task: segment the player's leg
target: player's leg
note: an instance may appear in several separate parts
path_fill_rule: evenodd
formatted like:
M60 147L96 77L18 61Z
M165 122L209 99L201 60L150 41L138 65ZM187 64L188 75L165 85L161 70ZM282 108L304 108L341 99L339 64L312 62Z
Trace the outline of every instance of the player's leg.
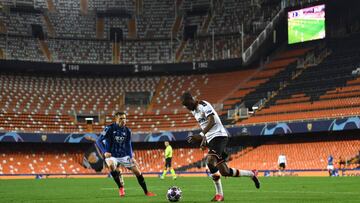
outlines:
M167 169L166 165L161 176L160 175L160 179L165 179L165 177L168 171L168 167Z
M109 169L110 169L110 173L113 178L113 179L117 185L119 189L119 196L121 197L125 196L125 192L124 185L123 177L122 177L120 168L118 167L118 163L116 159L117 158L111 157L106 159L105 160L106 164Z
M175 180L177 178L175 172L176 171L172 168L171 161L172 163L172 158L168 158L166 161L167 163L166 164L168 168L169 168L173 179Z
M217 161L216 157L211 155L208 155L207 158L207 166L209 170L211 175L210 175L213 181L215 187L216 193L214 197L211 201L224 201L224 197L222 185L219 171L217 167L216 168Z
M255 170L241 170L234 168L229 168L226 163L225 161L223 162L219 162L219 164L217 166L222 176L233 177L250 177L254 183L256 188L260 189L260 182L257 176L258 172Z
M163 173L160 178L163 179L164 179L169 169L168 157L167 159L166 157L165 162L165 167Z
M148 191L146 183L144 178L141 172L138 167L135 163L130 163L130 166L127 166L128 169L131 170L136 177L140 186L141 186L146 196L155 196L157 195L153 193L149 191Z
M170 172L171 174L173 179L176 180L177 176L174 169L172 167L170 168Z
M328 165L327 167L329 175L329 176L333 176L334 172L334 168L333 165Z
M286 166L285 162L284 164L283 162L282 170L282 174L283 176L286 175L286 170L285 172Z
M215 167L220 170L220 174L223 176L232 177L240 177L242 176L249 177L254 181L256 188L260 188L260 183L257 177L257 171L255 170L249 171L251 170L241 170L234 168L229 168L226 163L226 160L228 156L225 149L228 141L228 137L217 137L210 141L209 146L210 152L209 150L209 155L211 155L211 159L215 161L212 162L216 163Z

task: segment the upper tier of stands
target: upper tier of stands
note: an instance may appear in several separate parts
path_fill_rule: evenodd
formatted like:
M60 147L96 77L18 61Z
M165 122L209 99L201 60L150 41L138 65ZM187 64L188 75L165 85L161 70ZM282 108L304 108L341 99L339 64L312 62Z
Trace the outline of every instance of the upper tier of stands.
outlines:
M112 50L110 40L110 28L122 28L124 41L120 42L120 58L119 63L166 63L178 61L186 62L193 61L217 59L239 58L241 53L241 41L240 28L243 23L246 35L244 39L245 48L249 45L258 32L252 24L259 21L259 16L263 22L267 22L279 9L279 5L255 5L249 0L234 1L184 0L175 1L159 0L143 0L141 5L135 5L134 1L128 0L115 1L109 0L92 0L74 1L42 0L32 1L28 0L18 1L5 0L0 5L11 6L29 5L41 10L41 13L27 13L15 11L7 12L0 12L0 27L4 25L4 29L0 29L0 36L5 44L0 47L5 59L64 62L71 63L112 63ZM199 31L194 40L189 40L180 59L175 59L175 54L181 43L184 27L188 25L196 25ZM32 38L32 25L41 26L45 34L45 41L49 46L51 58L47 59L40 50L41 48L37 39ZM131 18L111 17L101 17L96 13L105 11L109 9L120 9L131 14ZM190 13L200 7L208 9L203 16ZM214 48L211 34L215 33ZM19 50L24 50L25 53L15 53ZM210 2L214 2L213 9ZM134 37L131 33L135 33Z

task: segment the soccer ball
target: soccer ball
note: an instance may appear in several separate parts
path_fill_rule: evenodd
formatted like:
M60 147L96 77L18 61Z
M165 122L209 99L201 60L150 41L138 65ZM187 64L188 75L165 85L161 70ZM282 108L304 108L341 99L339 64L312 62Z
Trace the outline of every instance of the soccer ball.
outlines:
M176 186L173 186L169 188L167 192L166 198L171 202L176 202L180 200L182 196L182 192L180 188Z

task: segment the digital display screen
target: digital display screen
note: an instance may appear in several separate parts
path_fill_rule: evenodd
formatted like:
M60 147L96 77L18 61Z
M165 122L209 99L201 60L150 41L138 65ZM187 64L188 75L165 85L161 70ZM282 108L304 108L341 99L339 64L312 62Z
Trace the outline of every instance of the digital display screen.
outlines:
M319 6L314 6L288 12L288 43L291 44L325 38L325 5L317 5Z

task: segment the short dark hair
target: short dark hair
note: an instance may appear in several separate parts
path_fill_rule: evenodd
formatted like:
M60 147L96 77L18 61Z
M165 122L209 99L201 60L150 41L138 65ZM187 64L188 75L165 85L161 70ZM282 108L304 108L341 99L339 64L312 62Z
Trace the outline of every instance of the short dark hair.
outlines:
M119 112L121 111L117 112L114 114L114 117L125 115L127 114L124 112Z
M193 99L193 98L190 92L187 91L186 93L185 91L181 97L181 100L184 101L186 100Z

